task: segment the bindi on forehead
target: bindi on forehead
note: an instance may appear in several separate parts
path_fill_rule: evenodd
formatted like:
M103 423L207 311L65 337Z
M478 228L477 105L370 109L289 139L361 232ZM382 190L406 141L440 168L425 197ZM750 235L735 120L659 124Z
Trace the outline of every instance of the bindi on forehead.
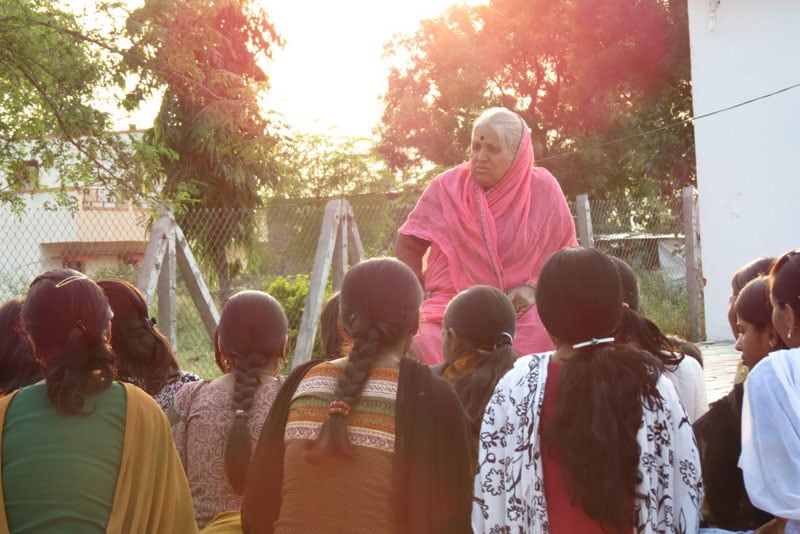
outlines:
M481 142L482 141L486 139L485 138L482 134L480 137Z

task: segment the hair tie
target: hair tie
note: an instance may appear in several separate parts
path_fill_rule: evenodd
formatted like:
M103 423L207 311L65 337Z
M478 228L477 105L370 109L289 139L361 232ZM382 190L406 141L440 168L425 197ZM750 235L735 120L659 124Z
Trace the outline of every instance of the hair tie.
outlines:
M600 344L609 344L615 342L615 337L607 337L605 338L592 338L591 340L575 344L573 346L574 349L578 349L590 346L594 346Z
M629 309L630 307L628 303L627 302L623 302L622 304L623 308Z
M510 333L506 332L500 332L493 346L493 351L503 345L511 345L513 342L513 337Z
M332 400L329 405L329 414L334 415L338 414L343 416L343 417L347 416L351 409L351 406L347 403L343 401L339 400Z
M249 415L247 411L243 409L238 409L234 410L234 417L237 418L246 419L250 416Z

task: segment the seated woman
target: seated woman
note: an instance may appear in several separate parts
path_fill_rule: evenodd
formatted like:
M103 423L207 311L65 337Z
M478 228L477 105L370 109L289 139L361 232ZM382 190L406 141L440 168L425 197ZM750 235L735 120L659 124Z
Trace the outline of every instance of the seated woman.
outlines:
M98 285L102 288L107 297L113 313L111 339L111 343L116 359L120 380L138 385L153 397L165 411L172 398L184 383L200 380L199 376L193 373L180 370L169 341L155 326L155 320L150 318L146 302L140 291L127 281L117 279L99 280Z
M749 374L745 386L742 414L742 451L739 462L748 496L753 505L785 521L785 533L800 533L800 493L797 488L800 477L800 355L800 248L782 255L774 264L770 273L770 291L773 310L772 320L774 328L789 350L775 351L756 365Z
M225 375L211 381L193 382L183 386L175 396L167 412L172 426L174 440L189 481L198 526L203 529L214 517L223 512L239 512L253 448L281 383L279 376L284 360L287 340L287 320L279 303L268 294L258 291L242 291L229 299L222 311L215 337L216 362Z
M698 527L702 488L697 451L688 419L671 382L663 374L661 361L635 345L617 343L613 337L623 316L623 293L616 267L608 256L596 250L575 248L559 251L542 267L536 295L540 316L557 348L554 352L522 357L499 382L486 408L480 433L479 468L474 487L473 528L476 533L503 532L599 533L604 532L695 532Z
M544 168L535 166L530 129L521 116L508 109L496 107L485 110L475 121L472 129L470 160L446 171L432 180L399 230L396 243L396 256L412 268L424 285L425 296L422 307L420 327L413 348L422 362L430 365L442 363L442 320L447 303L459 292L478 284L490 285L506 292L517 314L517 332L513 344L519 355L551 349L552 345L537 314L534 296L538 275L542 265L555 251L577 244L574 222L561 188L555 178Z
M628 263L618 258L612 257L619 273L623 289L624 306L622 322L615 336L619 342L632 342L651 353L663 363L666 376L671 380L688 415L691 423L708 411L707 395L702 368L696 359L679 352L663 333L658 326L640 313L640 301L637 277Z
M6 394L26 385L34 383L42 379L43 375L41 368L34 358L32 348L22 329L21 320L21 312L24 302L23 298L17 298L7 301L0 309L0 395Z
M443 355L446 362L432 368L454 386L469 417L474 436L477 441L484 410L498 380L514 365L517 355L511 347L516 329L516 319L513 306L505 294L490 286L475 286L458 294L447 306L443 322Z
M0 437L2 464L0 483L0 532L197 532L189 488L173 443L166 416L153 399L137 387L113 381L115 360L108 344L111 314L106 297L96 284L77 271L62 269L43 273L32 282L22 311L23 323L46 379L0 399Z
M398 260L383 258L364 261L346 272L340 294L340 307L343 325L354 345L346 358L329 361L311 361L295 369L283 386L265 424L253 460L248 482L242 512L244 532L453 533L470 532L471 483L474 470L473 446L467 419L452 387L416 360L406 357L418 325L422 292L414 272Z
M737 383L726 396L711 404L710 410L693 424L701 458L705 493L703 521L706 526L734 530L748 530L756 528L772 519L771 515L754 507L747 496L741 471L737 465L741 449L741 410L744 388L742 383ZM767 277L761 276L746 284L740 292L734 305L739 333L735 348L742 352L742 362L750 370L772 351L784 349L785 346L772 325L772 308L769 295L769 282Z

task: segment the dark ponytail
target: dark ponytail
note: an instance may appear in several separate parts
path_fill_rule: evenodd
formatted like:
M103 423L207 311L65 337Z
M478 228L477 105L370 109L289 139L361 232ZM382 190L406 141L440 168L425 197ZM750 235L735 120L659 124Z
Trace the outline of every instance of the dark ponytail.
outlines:
M463 355L468 354L476 358L477 366L473 371L457 379L454 386L468 416L474 435L479 433L484 410L499 379L514 365L517 355L512 347L512 342L516 332L516 318L513 306L505 294L491 286L479 285L463 291L454 297L448 305L443 320L443 328L452 328L463 345L457 354L445 355L449 366Z
M573 497L593 520L607 523L619 530L630 529L633 518L630 504L634 498L637 484L641 482L638 467L641 451L636 438L642 422L643 403L654 410L662 401L656 387L662 368L661 362L648 352L631 345L607 344L590 345L577 349L576 354L565 363L560 374L559 393L553 418L543 431L544 445L558 451L567 484ZM541 319L548 332L561 343L576 344L592 340L612 337L622 319L623 297L619 274L610 257L596 250L575 248L559 251L545 264L540 274L536 298Z
M32 282L22 312L24 327L35 344L37 359L43 364L49 399L60 412L71 414L88 414L94 410L84 407L85 395L104 390L111 385L115 372L113 355L107 343L111 314L106 297L98 286L79 272L67 269L59 269L42 274Z
M393 258L376 258L361 263L352 268L345 276L339 298L343 325L353 344L334 391L334 402L342 402L351 407L358 401L380 349L399 343L417 330L419 317L419 309L422 299L422 291L414 272L403 263ZM321 461L332 456L352 457L352 450L347 431L346 414L333 411L321 428L317 440L310 444L307 457L312 462Z
M283 358L288 325L285 315L279 303L268 294L258 291L243 291L230 298L225 305L215 337L215 357L218 364L224 371L233 373L234 387L231 408L235 416L228 432L225 453L225 466L228 479L235 494L242 495L246 485L252 452L251 434L249 419L255 395L262 384L261 379L263 371L269 363Z

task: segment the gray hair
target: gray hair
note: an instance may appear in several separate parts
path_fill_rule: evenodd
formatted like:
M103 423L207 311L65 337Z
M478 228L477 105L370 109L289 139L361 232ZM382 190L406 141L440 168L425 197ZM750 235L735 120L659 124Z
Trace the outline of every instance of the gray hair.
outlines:
M503 107L493 107L485 110L474 122L472 133L474 138L475 129L479 126L487 126L492 128L499 136L504 149L512 154L516 154L518 146L523 134L523 129L524 121L519 115Z

